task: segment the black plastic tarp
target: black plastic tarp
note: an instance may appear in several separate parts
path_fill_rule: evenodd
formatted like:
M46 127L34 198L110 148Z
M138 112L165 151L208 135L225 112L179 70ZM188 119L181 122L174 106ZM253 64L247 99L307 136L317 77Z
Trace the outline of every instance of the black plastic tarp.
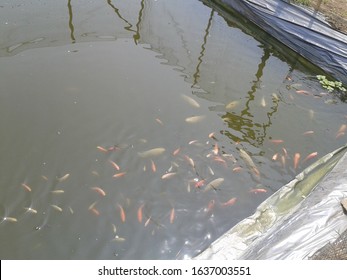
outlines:
M219 2L231 8L252 22L278 40L311 62L319 67L337 80L347 84L347 35L332 29L320 14L308 9L305 9L299 6L293 5L282 0L218 0L213 2Z

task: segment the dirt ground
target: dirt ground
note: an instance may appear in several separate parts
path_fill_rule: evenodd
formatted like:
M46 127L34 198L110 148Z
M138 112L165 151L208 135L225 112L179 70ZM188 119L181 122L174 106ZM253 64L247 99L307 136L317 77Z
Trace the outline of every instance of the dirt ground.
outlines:
M313 8L318 10L326 16L326 20L336 29L346 34L347 34L347 1L345 0L310 0L310 4Z

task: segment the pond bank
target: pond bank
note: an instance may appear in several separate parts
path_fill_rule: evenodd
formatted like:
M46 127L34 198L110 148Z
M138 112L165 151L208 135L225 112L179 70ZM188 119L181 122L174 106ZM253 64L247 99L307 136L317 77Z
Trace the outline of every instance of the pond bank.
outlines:
M326 19L331 25L335 29L346 34L347 34L347 8L346 1L344 0L294 0L295 3L302 3L311 7L316 10L320 11L324 15Z

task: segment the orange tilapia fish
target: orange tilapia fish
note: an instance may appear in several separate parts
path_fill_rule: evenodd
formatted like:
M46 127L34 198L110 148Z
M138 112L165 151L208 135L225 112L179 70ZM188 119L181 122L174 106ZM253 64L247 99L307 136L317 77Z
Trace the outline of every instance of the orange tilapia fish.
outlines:
M121 172L119 173L115 174L114 173L113 178L116 178L124 176L126 173L127 172Z
M284 140L280 139L273 139L269 140L271 143L275 144L279 144L284 143Z
M298 166L299 162L301 156L300 153L296 153L294 154L293 163L294 169L296 170Z
M172 154L174 156L175 156L179 153L181 148L178 148L175 150L174 151Z
M151 160L151 168L153 172L156 172L156 166L153 160Z
M118 207L120 211L120 217L122 222L124 223L126 221L126 217L125 212L123 208L120 204L117 204Z
M306 161L311 159L317 156L318 154L318 152L312 152L314 153L310 153L303 161L303 162L307 162Z
M214 156L215 154L217 156L219 152L219 148L217 143L215 143L213 149Z
M97 209L93 207L93 208L88 209L92 212L90 213L92 213L96 216L99 216L100 214L100 213Z
M242 167L238 166L235 167L231 170L234 172L240 172L244 169Z
M191 167L194 168L195 166L194 160L190 157L188 155L184 155L185 158Z
M158 118L154 119L161 125L163 125L163 122Z
M230 199L226 202L221 204L223 206L230 206L234 205L237 200L237 199L238 198L234 197Z
M305 135L310 135L314 134L314 131L313 130L310 130L306 131L302 134L304 135L307 136Z
M92 187L91 189L98 193L98 194L102 196L106 196L106 194L104 190L99 187Z
M336 137L335 138L337 139L344 135L346 131L347 127L347 126L346 124L342 124L336 134Z
M199 188L203 186L204 185L206 180L204 179L201 180L196 182L195 184L195 188Z
M178 173L174 172L169 172L171 173L167 173L161 176L163 177L160 178L164 179L168 179L171 178Z
M101 146L97 146L97 149L103 152L107 152L109 151L105 148Z
M255 188L257 189L252 189L248 192L252 193L256 193L254 194L261 193L265 193L268 191L266 189L260 188Z
M141 222L142 224L143 215L142 210L144 206L144 204L142 204L138 209L137 214L137 218L140 224Z
M27 184L23 183L21 185L26 191L31 192L32 191L31 186L30 188Z
M170 223L172 224L174 222L175 216L175 210L176 209L172 208L170 214Z
M276 153L272 156L272 160L275 161L278 159L278 153Z
M206 211L208 212L212 211L215 205L215 200L213 199L209 201Z
M120 169L119 165L114 162L115 161L109 160L109 164L110 162L112 166L118 171L120 170Z

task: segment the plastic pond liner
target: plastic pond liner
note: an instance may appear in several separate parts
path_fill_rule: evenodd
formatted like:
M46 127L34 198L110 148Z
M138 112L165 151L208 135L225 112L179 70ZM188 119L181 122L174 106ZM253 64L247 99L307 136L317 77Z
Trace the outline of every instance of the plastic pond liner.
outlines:
M253 215L241 221L220 238L213 243L204 251L195 258L198 259L347 259L347 221L346 210L343 206L347 193L347 145L346 145L326 155L308 167L266 200L259 206Z
M212 2L222 6L226 10L233 10L262 29L276 39L293 50L300 55L319 67L335 79L340 81L344 84L347 84L347 35L333 29L321 14L311 9L295 5L283 0L215 0L206 2Z

